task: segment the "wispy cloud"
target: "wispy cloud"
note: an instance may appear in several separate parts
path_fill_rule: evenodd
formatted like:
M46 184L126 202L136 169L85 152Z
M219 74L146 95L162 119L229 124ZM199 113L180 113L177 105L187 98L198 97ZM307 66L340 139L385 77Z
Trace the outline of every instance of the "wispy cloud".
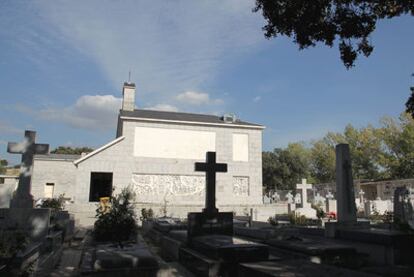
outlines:
M199 92L193 91L187 91L177 95L176 98L179 101L185 104L196 105L202 105L202 104L207 105L214 104L212 105L219 104L223 104L223 100L221 99L211 99L208 93Z
M261 100L261 96L257 96L253 98L253 102L256 103L260 101Z
M16 110L24 113L33 115L37 119L45 121L57 122L68 125L72 127L90 130L107 130L116 126L117 115L121 106L122 100L121 98L117 98L111 95L84 95L77 99L75 103L67 107L63 107L52 106L40 109L35 109L22 105L17 106Z
M126 79L128 70L132 69L132 78L136 81L142 92L151 95L153 101L160 102L166 97L185 89L196 90L205 83L213 81L225 63L254 49L264 39L260 30L262 23L260 14L250 12L254 5L254 1L179 1L101 1L41 1L32 4L43 20L50 24L45 24L54 38L65 42L93 60L116 88ZM38 40L33 39L26 44L35 43Z
M0 120L0 134L3 135L10 135L19 134L23 134L23 130L19 128L17 128L11 125L10 123L3 121Z
M153 106L147 107L145 109L153 110L168 111L173 112L177 112L178 110L178 108L172 105L166 104L158 104Z

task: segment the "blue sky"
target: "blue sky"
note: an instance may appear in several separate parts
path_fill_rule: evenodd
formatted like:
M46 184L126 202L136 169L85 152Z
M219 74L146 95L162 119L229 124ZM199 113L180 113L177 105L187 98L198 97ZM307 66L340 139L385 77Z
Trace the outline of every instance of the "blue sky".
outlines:
M25 129L37 130L37 142L50 143L52 148L60 145L97 147L114 139L117 112L121 102L121 89L130 69L137 88L136 105L140 108L219 114L232 111L241 119L267 126L263 140L265 150L286 146L289 142L314 140L322 137L328 131L341 131L349 123L360 127L369 123L376 124L383 115L396 117L402 112L414 79L410 76L414 71L414 17L407 16L380 22L371 39L376 49L369 58L359 58L354 69L346 70L339 58L338 49L323 46L301 51L287 38L266 40L261 29L265 22L259 13L252 13L253 1L71 1L43 1L0 1L0 92L0 158L5 158L15 163L20 158L6 153L6 141L21 141Z

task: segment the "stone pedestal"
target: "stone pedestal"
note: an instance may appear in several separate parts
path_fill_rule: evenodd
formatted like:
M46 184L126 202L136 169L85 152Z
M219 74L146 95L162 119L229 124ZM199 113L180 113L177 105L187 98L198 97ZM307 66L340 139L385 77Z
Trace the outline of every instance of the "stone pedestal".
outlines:
M224 235L233 236L233 213L229 212L221 212L214 214L203 213L188 213L188 238L190 245L192 238L199 236L210 235Z

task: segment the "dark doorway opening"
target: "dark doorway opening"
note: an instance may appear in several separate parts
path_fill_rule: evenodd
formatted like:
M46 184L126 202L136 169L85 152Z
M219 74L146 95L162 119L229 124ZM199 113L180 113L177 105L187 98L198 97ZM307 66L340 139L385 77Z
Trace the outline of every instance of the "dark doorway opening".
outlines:
M99 202L100 198L103 197L111 197L112 191L112 185L113 173L99 172L91 172L90 185L90 191L89 202Z

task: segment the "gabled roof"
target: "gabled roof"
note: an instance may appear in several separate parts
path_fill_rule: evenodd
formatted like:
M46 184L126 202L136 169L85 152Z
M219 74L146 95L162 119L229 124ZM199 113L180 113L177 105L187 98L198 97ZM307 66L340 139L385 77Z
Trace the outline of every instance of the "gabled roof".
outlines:
M115 144L121 141L126 137L122 136L121 136L97 149L78 159L72 162L76 165L77 165L81 162L93 156L98 153Z
M174 122L189 123L207 125L214 125L219 126L219 125L231 127L236 127L255 128L262 129L266 128L263 125L255 124L239 120L238 119L233 122L227 122L222 119L224 118L214 115L199 114L191 113L173 112L139 109L135 109L134 111L130 111L120 110L120 119L125 119L151 121Z

